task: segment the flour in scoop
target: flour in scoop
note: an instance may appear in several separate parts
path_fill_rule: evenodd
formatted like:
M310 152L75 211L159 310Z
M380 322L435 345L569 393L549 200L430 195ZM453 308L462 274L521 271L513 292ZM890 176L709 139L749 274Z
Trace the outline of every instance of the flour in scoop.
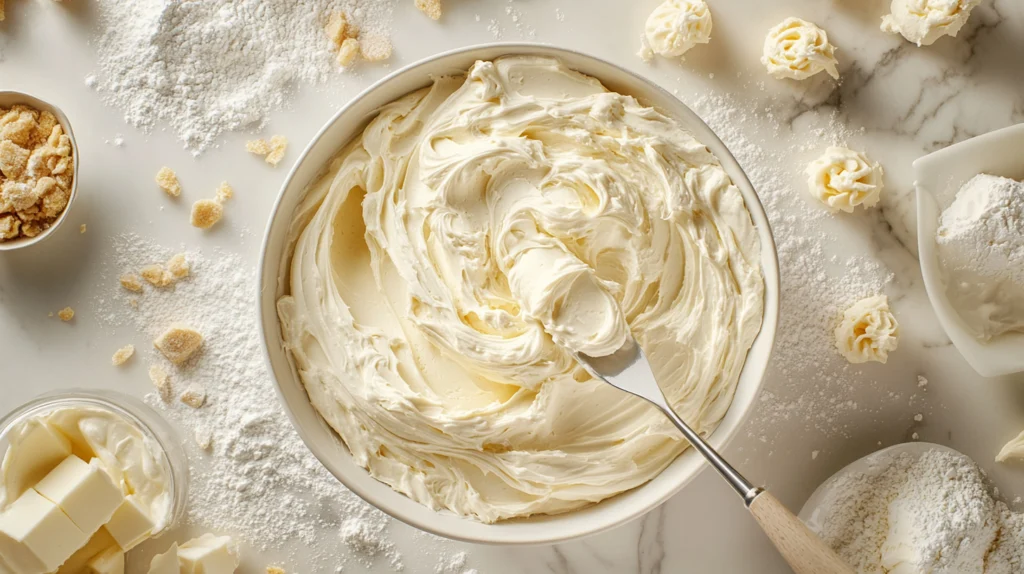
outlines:
M962 455L932 449L919 458L904 453L879 461L870 472L843 477L823 502L811 525L840 556L860 573L1009 574L1024 569L1024 515L1010 511L1004 503L993 498L982 472L973 461Z
M300 84L321 84L340 71L324 28L331 11L344 11L360 29L362 38L386 38L395 0L213 0L193 1L171 0L98 0L101 30L97 45L99 73L88 77L85 82L99 91L106 102L121 109L127 122L148 133L160 122L166 122L187 147L197 154L214 143L221 132L245 128L258 129L263 126L270 112L286 107L290 93Z
M1024 184L1007 178L981 174L968 181L957 193L955 199L942 213L937 237L939 257L943 269L947 295L961 317L978 338L984 341L1008 332L1024 332Z

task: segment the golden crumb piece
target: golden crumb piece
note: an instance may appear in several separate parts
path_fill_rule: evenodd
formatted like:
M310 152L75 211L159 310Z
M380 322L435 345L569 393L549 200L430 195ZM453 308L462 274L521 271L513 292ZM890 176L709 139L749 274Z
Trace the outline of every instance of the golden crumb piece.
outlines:
M266 156L265 161L272 166L277 166L286 153L288 142L287 138L281 135L274 135L269 142L271 149L270 153Z
M70 307L66 307L57 312L58 316L62 321L66 322L72 320L76 312Z
M178 364L185 362L197 352L203 341L203 336L197 331L185 325L174 324L154 341L154 346L163 353L166 358L173 363Z
M122 365L130 359L133 355L135 350L133 345L129 344L117 350L113 355L111 361L113 366L118 366Z
M143 292L143 286L139 277L132 273L127 273L122 275L119 279L121 286L126 289L133 292Z
M207 229L219 222L223 215L223 208L221 204L215 200L209 199L200 199L193 204L191 212L190 222L195 227L203 229Z
M149 376L152 383L157 390L158 394L165 402L170 400L172 395L172 388L169 376L161 366L157 365L152 365L149 370Z
M0 172L9 179L16 180L21 176L27 165L30 155L30 151L10 141L4 140L0 142Z
M216 200L221 203L222 203L233 197L233 189L226 181L221 183L218 187L216 191Z
M348 36L348 20L347 16L344 12L338 11L331 14L326 29L327 36L335 48L340 47Z
M149 283L157 287L165 287L173 283L173 277L171 273L158 264L144 266L140 271L140 275Z
M348 67L353 64L360 51L360 44L358 40L354 38L347 38L342 44L338 53L337 60L342 67Z
M169 259L166 265L168 271L174 279L181 279L189 275L190 269L184 254L178 254Z
M441 4L441 0L415 0L415 4L418 9L434 21L439 20L442 14Z
M83 223L83 224L80 225L80 233L82 234L86 233L87 229L87 225Z
M271 150L270 145L266 140L262 139L250 140L246 142L246 150L251 153L264 156L270 153Z
M180 396L181 402L195 409L202 407L206 399L206 393L204 388L200 385L194 383L189 385L186 389Z
M212 448L212 433L206 429L196 429L194 436L196 443L202 451L210 451Z
M0 239L12 239L18 237L21 229L21 222L15 215L5 215L0 217Z
M392 45L389 38L385 36L375 36L371 38L364 37L360 42L360 54L362 58L369 62L375 62L387 60L392 55Z
M285 569L275 566L266 566L266 574L286 574Z
M155 180L159 187L165 191L169 195L173 197L178 197L181 193L181 188L180 183L174 171L165 166L161 168L155 176Z

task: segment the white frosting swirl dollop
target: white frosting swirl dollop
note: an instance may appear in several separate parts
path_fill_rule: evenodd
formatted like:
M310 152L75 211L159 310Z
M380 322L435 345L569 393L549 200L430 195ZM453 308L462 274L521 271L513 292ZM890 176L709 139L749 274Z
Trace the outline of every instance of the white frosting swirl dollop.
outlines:
M890 14L883 17L881 29L886 32L900 34L909 41L921 46L930 45L943 36L955 36L967 21L973 8L980 4L980 0L893 0L890 7Z
M841 354L851 363L862 363L870 361L885 363L889 353L897 349L899 338L899 324L890 310L887 297L882 294L860 300L845 311L839 325L835 328L836 345Z
M822 156L809 164L806 170L809 192L833 212L841 211L852 213L857 206L872 207L878 203L883 186L884 171L879 164L867 158L865 154L847 148L834 146L828 148Z
M646 47L659 55L667 57L682 57L685 53L698 44L709 44L713 25L710 9L704 0L666 0L651 13L646 22L644 36Z
M627 96L607 91L596 79L572 71L555 58L510 56L473 65L466 76L437 78L434 84L385 106L367 128L332 161L296 212L288 293L277 304L285 338L314 406L372 475L423 504L488 521L575 509L641 485L660 473L687 445L664 417L647 404L589 376L572 357L575 350L600 355L615 351L632 332L645 350L668 397L682 417L703 434L712 431L728 409L747 351L759 329L763 306L759 240L743 198L715 157L677 122Z
M762 62L766 67L770 75L778 79L788 79L802 80L824 71L835 79L839 78L835 49L829 41L827 34L823 29L812 23L795 17L790 17L771 29L766 37L763 48Z

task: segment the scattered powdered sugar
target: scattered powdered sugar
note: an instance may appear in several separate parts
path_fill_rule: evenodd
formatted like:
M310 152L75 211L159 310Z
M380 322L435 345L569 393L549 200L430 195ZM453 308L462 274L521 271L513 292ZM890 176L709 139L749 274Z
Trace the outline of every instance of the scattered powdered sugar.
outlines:
M361 37L371 42L386 39L395 0L214 0L192 1L170 0L99 0L101 31L97 42L99 73L86 77L86 83L100 91L107 102L123 110L126 122L148 132L160 122L167 122L187 148L197 153L213 144L221 132L243 128L260 129L270 112L286 106L288 96L299 83L320 84L340 70L323 27L333 10L344 10L361 29Z
M929 450L918 457L905 452L894 456L884 453L876 456L870 469L864 473L841 476L826 486L828 492L808 524L857 571L868 574L896 571L928 572L954 574L969 572L1007 574L1024 569L1024 515L1010 511L1004 503L993 499L981 470L966 456L945 451Z
M765 127L781 140L786 134L770 111L751 111L750 102L729 96L705 95L689 103L723 141L742 166L763 204L771 225L779 259L781 296L779 325L776 335L775 349L769 365L768 379L779 383L762 392L749 432L767 442L766 435L787 419L804 421L807 427L827 435L848 434L842 415L862 408L849 397L851 388L864 384L857 369L850 366L836 351L833 330L843 309L862 298L882 293L895 276L883 265L867 255L840 256L828 253L825 246L840 242L828 225L835 218L807 199L806 189L792 187L793 171L799 172L791 153L774 152L768 143L751 139L750 134L765 132ZM826 128L801 131L801 144L809 150L822 149L852 135L833 117ZM816 138L817 144L807 144L807 138Z
M337 551L339 538L360 562L371 563L377 557L385 558L394 570L401 566L401 556L387 537L391 519L344 488L309 452L285 416L264 363L255 316L254 270L246 266L237 255L216 251L209 257L188 251L189 276L162 290L147 285L141 295L119 288L117 278L124 272L137 270L150 263L164 261L175 253L131 234L115 237L116 267L105 270L105 286L110 293L94 302L100 322L110 326L130 325L152 339L173 322L183 323L201 332L205 338L198 355L176 367L152 350L142 359L149 364L159 363L170 375L175 398L165 403L153 392L145 399L179 427L192 469L187 520L207 530L228 533L259 550L279 548L289 541L301 543L306 558L337 564L347 554ZM182 404L176 397L193 383L206 389L207 402L197 410ZM311 555L313 547L323 549L319 555Z

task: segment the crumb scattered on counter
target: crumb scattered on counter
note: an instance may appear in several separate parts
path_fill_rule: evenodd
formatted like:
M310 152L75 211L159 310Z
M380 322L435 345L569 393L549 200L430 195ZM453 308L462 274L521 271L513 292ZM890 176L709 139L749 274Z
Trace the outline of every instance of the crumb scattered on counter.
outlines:
M172 389L169 376L161 366L157 365L152 365L149 370L149 376L153 385L157 390L159 396L166 402L170 400L172 393Z
M83 224L80 225L80 233L82 234L86 233L87 229L87 225L83 223Z
M246 147L247 151L256 155L264 156L265 161L272 166L276 166L283 158L286 152L288 144L288 139L281 135L275 135L268 141L263 139L247 141Z
M190 223L195 227L202 229L208 229L220 221L223 216L223 208L221 204L215 200L211 199L200 199L193 204L190 217Z
M117 350L113 355L111 361L113 366L120 366L127 362L133 355L135 350L133 345L129 344Z
M342 44L339 50L337 60L342 67L347 67L353 64L360 51L359 41L354 38L347 38Z
M180 183L174 171L165 166L161 168L155 176L155 180L159 187L172 197L178 197L181 193L181 188Z
M70 307L66 307L57 312L57 314L61 321L67 322L72 320L75 315L75 311Z
M180 397L181 402L195 409L201 408L205 402L206 398L206 393L204 387L194 383L187 387Z
M441 0L415 0L415 4L418 9L434 21L441 19L442 13Z
M197 331L187 326L178 324L172 326L154 341L154 346L171 362L177 364L183 363L193 356L199 349L203 341L203 336Z
M143 292L143 286L139 276L133 273L127 273L120 276L119 281L122 287L133 292Z

